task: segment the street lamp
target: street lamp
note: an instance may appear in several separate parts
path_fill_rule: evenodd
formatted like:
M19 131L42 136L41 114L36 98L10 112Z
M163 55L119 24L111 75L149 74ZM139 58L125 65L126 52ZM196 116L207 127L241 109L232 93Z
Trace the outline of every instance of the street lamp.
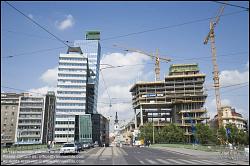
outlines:
M154 126L153 115L153 111L152 114L152 120L153 132L153 145L155 143L154 134Z

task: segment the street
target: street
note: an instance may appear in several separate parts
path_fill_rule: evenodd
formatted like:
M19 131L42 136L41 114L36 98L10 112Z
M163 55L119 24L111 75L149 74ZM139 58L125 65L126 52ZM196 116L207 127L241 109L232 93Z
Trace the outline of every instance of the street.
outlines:
M44 152L38 153L24 156L17 160L13 158L9 160L5 160L0 164L4 164L13 165L11 164L20 165L34 165L38 164L49 165L95 165L121 165L119 164L128 165L132 164L141 165L236 165L238 162L228 160L228 161L212 158L204 157L199 157L182 153L151 148L145 147L140 148L138 147L131 147L125 146L121 148L119 147L98 147L90 149L83 151L76 155L66 155L60 156L58 151L50 152L52 153Z

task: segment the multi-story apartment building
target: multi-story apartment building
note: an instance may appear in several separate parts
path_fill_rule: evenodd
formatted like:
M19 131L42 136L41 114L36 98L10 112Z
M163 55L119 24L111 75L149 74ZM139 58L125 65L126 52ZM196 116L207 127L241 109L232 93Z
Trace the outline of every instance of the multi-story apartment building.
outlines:
M45 101L45 97L26 95L20 97L19 108L18 116L17 120L16 133L15 142L18 144L40 144L42 143L43 133L44 121Z
M98 94L99 74L100 65L101 51L101 47L99 42L100 38L100 32L96 31L90 31L86 33L86 40L77 40L73 43L75 47L80 47L84 55L86 55L88 59L89 68L90 72L90 76L88 80L87 87L87 108L86 113L94 114L97 113L97 104Z
M24 95L25 94L9 93L1 93L1 144L7 145L11 145L15 142L15 138L17 122L19 106L19 97Z
M198 64L175 64L170 67L168 76L166 76L164 81L144 82L138 82L131 87L130 91L132 94L132 98L133 106L135 114L135 130L138 126L142 126L146 122L154 122L154 127L160 127L168 123L174 123L178 125L184 129L187 136L187 141L191 141L193 135L192 126L205 120L210 118L206 114L207 110L203 107L205 100L207 96L203 90L203 84L205 80L205 75L199 72ZM141 123L136 123L139 121Z
M70 142L79 140L79 137L81 134L79 131L79 119L75 118L85 115L86 111L86 89L88 78L88 60L86 56L82 51L80 47L70 47L67 52L67 54L60 54L59 58L58 77L57 91L56 104L56 113L55 136L55 142ZM76 135L78 138L75 138Z

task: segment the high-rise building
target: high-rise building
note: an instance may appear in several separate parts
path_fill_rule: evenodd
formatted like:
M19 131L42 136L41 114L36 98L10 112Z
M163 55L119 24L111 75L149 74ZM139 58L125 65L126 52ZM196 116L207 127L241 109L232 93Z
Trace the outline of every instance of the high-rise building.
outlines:
M24 95L25 94L7 93L1 93L1 144L6 145L11 145L15 142L15 138L17 122L18 117L19 103L19 97Z
M90 77L87 84L87 108L86 113L94 114L97 113L97 103L98 93L99 75L100 63L101 51L101 47L99 42L100 38L100 32L96 31L87 31L85 40L77 40L73 43L75 47L80 47L84 54L85 55L87 56L88 60L89 67L90 73Z
M44 123L45 99L45 97L36 96L32 96L27 94L28 95L22 96L20 97L18 117L17 121L18 121L16 132L15 142L17 142L17 144L41 144L42 142L43 131Z
M43 136L42 143L45 144L49 143L50 142L54 141L55 137L55 103L56 101L55 92L51 91L48 91L46 95L45 102L45 110L44 117L43 132Z
M76 134L78 136L82 134L79 131L79 119L75 120L77 116L79 118L80 115L85 115L86 111L86 89L88 77L88 61L87 57L83 53L80 47L69 47L67 54L60 54L59 58L58 77L57 91L56 104L56 113L55 136L55 142L70 142L79 140L79 138L75 138Z

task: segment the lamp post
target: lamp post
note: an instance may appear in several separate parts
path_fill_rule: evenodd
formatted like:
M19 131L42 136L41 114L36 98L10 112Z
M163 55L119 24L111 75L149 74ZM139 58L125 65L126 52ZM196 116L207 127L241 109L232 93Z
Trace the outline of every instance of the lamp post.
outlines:
M153 115L153 111L152 114L152 120L153 132L153 145L155 143L154 134L154 126Z

